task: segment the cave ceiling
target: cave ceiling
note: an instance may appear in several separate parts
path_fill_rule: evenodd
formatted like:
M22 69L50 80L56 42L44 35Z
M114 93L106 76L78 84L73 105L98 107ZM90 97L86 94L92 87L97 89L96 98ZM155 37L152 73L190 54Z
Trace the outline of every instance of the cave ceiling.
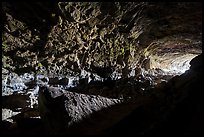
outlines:
M165 60L174 57L191 56L190 60L197 55L202 53L202 4L197 2L161 2L157 3L153 2L117 2L113 3L109 2L59 2L55 3L41 2L34 2L28 3L22 2L18 3L14 2L4 2L2 5L3 28L2 37L2 45L3 53L2 57L3 67L17 73L33 72L40 71L47 74L53 73L65 75L75 73L80 73L83 69L90 71L95 67L111 67L120 72L125 69L132 69L139 65L143 58L150 58L152 67L149 68L159 67L158 62L165 62ZM155 63L155 59L159 61Z

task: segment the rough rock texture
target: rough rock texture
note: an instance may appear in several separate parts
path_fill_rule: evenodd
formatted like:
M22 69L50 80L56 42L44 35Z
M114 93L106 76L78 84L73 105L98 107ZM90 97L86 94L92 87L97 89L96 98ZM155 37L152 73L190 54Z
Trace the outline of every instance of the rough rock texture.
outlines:
M2 121L6 120L10 121L12 122L13 121L9 119L9 120L8 119L8 118L12 118L11 117L16 115L21 112L13 112L12 110L8 109L2 109Z
M50 129L54 133L64 133L72 135L81 134L121 134L148 135L153 134L158 135L173 134L195 134L201 135L203 109L202 108L201 76L202 64L201 58L202 50L202 3L196 2L118 2L2 2L2 96L3 101L2 116L4 116L2 130L8 134L46 134ZM49 91L53 85L56 90L50 95L44 92L38 92L41 87L48 87ZM98 110L102 106L108 106L114 100L121 100L125 102ZM37 93L41 93L39 100ZM91 113L90 117L83 117ZM69 130L65 130L69 124ZM98 103L103 101L105 104ZM69 108L69 111L64 108Z
M102 2L72 2L42 3L38 2L26 3L4 2L2 6L3 8L3 24L4 28L2 34L3 60L3 67L13 71L18 74L28 72L41 73L39 74L75 75L79 74L84 69L92 72L95 67L111 67L118 72L122 73L125 78L128 74L130 69L134 69L137 65L142 66L141 62L143 59L142 54L147 58L153 54L158 53L160 58L161 55L168 56L167 51L185 54L189 51L194 54L200 54L201 47L202 25L202 12L200 3L177 3L125 2L106 3ZM107 73L106 77L111 75ZM148 50L144 49L149 46ZM146 54L147 50L150 54Z
M164 136L167 133L172 136L177 135L203 135L202 131L203 127L203 96L202 77L203 71L202 58L202 54L191 61L191 69L187 71L183 74L170 79L168 83L149 90L148 94L144 96L139 95L138 98L135 98L122 102L116 99L110 99L98 96L71 92L50 87L49 88L45 87L40 88L39 105L41 114L40 114L43 120L35 118L30 118L31 116L35 117L39 115L38 109L34 114L34 110L28 110L11 117L8 119L12 119L15 121L12 125L10 122L3 121L3 133L10 134L54 134L81 135L125 135L123 136L132 135L160 135ZM107 106L110 102L114 103L110 106L99 110L97 104L100 105L101 100L101 105ZM91 114L81 118L81 115ZM95 106L92 109L91 106ZM90 114L91 110L93 113ZM78 122L74 121L77 119Z
M90 116L92 113L119 103L120 103L120 100L116 99L110 99L99 96L91 95L80 94L72 92L66 91L61 90L56 88L40 87L39 92L39 100L38 98L39 104L39 109L42 120L44 120L46 127L50 133L50 134L54 133L58 133L65 132L68 127L74 124L79 122L84 119Z
M64 133L74 135L166 135L167 132L170 135L201 135L203 126L202 119L203 110L202 97L203 94L202 89L202 70L201 72L202 64L202 58L199 56L191 62L192 66L190 70L180 76L174 77L163 87L152 89L148 96L141 96L136 99L132 99L126 102L120 102L116 100L107 99L99 97L80 94L69 92L65 92L63 93L56 89L50 89L44 88L45 90L41 93L40 97L46 98L45 92L52 95L47 95L50 99L49 103L53 103L55 106L57 98L63 94L67 97L65 102L61 97L62 104L63 103L65 107L60 109L66 110L70 121L75 117L78 121L82 115L90 115L87 117L83 117L82 121L77 122L68 128ZM98 110L98 106L105 105L103 102L107 104L112 101L117 103L113 103L112 105L97 112L92 114L90 110ZM52 114L56 114L56 109L61 105L58 105L57 108L53 107L49 110ZM44 99L39 99L45 104L46 109L43 109L43 111L49 109L49 104L46 105ZM56 120L57 123L56 117L49 117L49 118L53 119L48 121ZM194 65L195 60L201 63L197 63ZM46 117L48 117L46 114L42 114ZM96 105L100 103L102 105ZM62 113L60 113L62 119ZM49 97L52 96L52 99Z

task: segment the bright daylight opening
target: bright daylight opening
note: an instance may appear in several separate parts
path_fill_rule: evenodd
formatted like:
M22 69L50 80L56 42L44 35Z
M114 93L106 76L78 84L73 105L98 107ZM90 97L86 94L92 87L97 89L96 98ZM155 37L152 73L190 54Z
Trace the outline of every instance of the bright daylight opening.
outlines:
M189 64L192 59L198 55L196 54L187 54L183 55L175 54L168 54L165 56L154 56L150 58L150 68L153 69L160 69L169 74L178 74L178 75L183 73L190 68L190 64Z

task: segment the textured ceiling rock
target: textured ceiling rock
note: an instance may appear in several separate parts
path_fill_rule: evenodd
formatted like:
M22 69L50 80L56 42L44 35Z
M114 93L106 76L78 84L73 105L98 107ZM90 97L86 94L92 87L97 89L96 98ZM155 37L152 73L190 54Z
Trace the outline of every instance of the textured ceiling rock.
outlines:
M149 46L153 42L159 42L164 38L172 40L172 36L177 36L173 40L177 45L182 40L189 39L191 42L184 45L187 50L189 46L196 47L200 47L202 30L202 8L200 3L172 3L136 2L117 2L113 3L95 2L70 2L48 3L40 3L40 2L24 3L6 2L2 4L3 10L3 16L4 30L2 34L4 65L7 68L18 73L29 71L38 73L38 65L41 64L44 68L42 73L53 73L66 75L72 72L76 73L80 73L81 69L92 70L91 65L97 67L113 67L117 70L120 71L134 68L139 60L145 48ZM167 52L163 47L160 52ZM177 41L177 37L182 37L181 40ZM198 41L197 45L194 41ZM150 48L150 52L154 50ZM182 50L176 49L180 52Z
M26 111L27 105L34 108L38 105L46 128L54 133L64 131L68 126L70 134L121 134L125 135L132 134L138 135L145 134L157 134L191 133L200 132L200 120L203 112L201 103L202 101L202 63L201 59L202 55L196 56L202 53L202 3L172 2L113 2L56 2L52 3L44 2L19 3L13 2L2 2L2 9L3 28L2 35L2 91L2 95L9 95L9 97L3 97L3 107L14 110L21 106L24 112L14 116L14 120L22 129L16 132L27 132L27 126L33 129L30 122L30 117L34 110ZM163 71L167 71L175 74L186 72L180 76L176 76L167 83L161 80L169 80L172 75L168 75ZM11 110L3 109L4 121L14 113ZM22 91L31 94L30 96L12 95L15 91ZM45 84L48 88L40 88L39 103L36 102L39 86ZM67 86L69 91L49 87L51 84L59 87ZM39 124L34 125L40 131L45 132L40 119ZM125 101L131 101L126 104L120 104L121 98ZM151 89L154 83L163 83L156 85L156 89ZM38 111L32 115L39 116ZM39 131L35 129L31 132ZM26 101L31 98L30 102ZM194 121L189 124L190 120ZM186 71L191 66L190 70ZM10 132L10 129L5 131ZM135 128L131 127L133 124Z

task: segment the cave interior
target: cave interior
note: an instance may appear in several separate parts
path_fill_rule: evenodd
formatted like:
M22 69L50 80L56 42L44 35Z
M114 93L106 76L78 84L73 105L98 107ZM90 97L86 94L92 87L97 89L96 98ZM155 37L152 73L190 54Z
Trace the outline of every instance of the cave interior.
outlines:
M2 133L6 135L30 134L57 135L142 135L203 135L203 108L202 38L202 4L198 2L29 2L2 2L2 100Z

